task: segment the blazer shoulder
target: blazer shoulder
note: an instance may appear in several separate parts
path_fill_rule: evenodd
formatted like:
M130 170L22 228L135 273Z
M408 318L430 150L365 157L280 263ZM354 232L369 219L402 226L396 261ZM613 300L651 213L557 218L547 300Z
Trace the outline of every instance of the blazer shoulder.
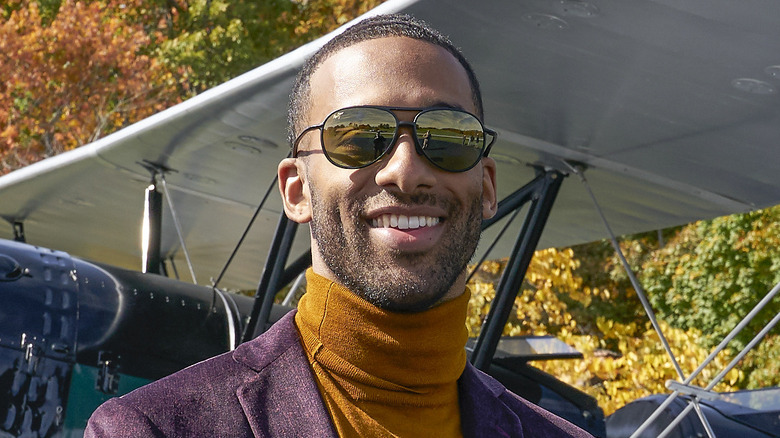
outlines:
M88 426L95 437L112 436L124 436L98 432L105 430L113 432L125 426L129 430L148 428L150 434L127 435L127 436L252 436L250 423L246 417L240 396L246 386L258 381L261 369L275 370L274 363L278 360L280 368L285 361L278 359L282 354L299 344L296 333L288 315L276 324L282 323L257 339L247 342L232 352L227 352L193 365L135 390L123 396L105 403L93 414ZM108 420L118 423L113 430L107 426ZM283 344L275 343L284 340Z
M109 400L100 406L91 416L84 433L85 438L135 438L160 437L164 435L144 414L133 407L126 404L119 397Z

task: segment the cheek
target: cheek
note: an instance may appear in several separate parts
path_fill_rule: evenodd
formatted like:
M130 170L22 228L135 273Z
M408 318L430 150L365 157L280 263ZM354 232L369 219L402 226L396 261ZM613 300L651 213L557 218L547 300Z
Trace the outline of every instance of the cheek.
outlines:
M360 198L360 193L366 185L366 178L355 178L357 171L338 168L329 163L323 166L311 167L307 175L308 179L307 188L314 201L315 213L317 209L330 211L331 215L335 209L341 210L341 216L348 215L348 204L354 200Z
M449 182L449 185L454 192L460 196L471 200L476 197L481 198L483 190L483 181L481 169L475 168L461 174L452 174L453 180Z

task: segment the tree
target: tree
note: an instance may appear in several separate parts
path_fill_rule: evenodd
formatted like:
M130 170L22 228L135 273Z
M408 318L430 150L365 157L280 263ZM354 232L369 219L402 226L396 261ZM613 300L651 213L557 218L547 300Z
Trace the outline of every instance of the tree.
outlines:
M195 0L188 2L172 0L146 0L146 10L152 13L137 18L141 23L159 23L157 29L160 34L157 56L168 65L187 68L186 79L193 89L200 91L217 85L283 54L332 30L381 3L384 0L314 0L306 1L272 0L259 1L245 0Z
M502 335L529 335L552 334L583 353L583 360L559 360L533 363L536 367L582 390L595 398L608 415L626 403L650 394L667 392L664 383L670 379L679 379L660 341L646 318L628 323L621 322L623 316L611 317L598 313L604 303L610 302L612 291L608 288L586 286L577 273L580 265L572 249L549 249L536 252L529 267L523 286L516 299L514 308ZM506 261L492 261L484 264L469 285L472 293L467 321L470 336L477 336L490 304L495 297L495 288ZM700 365L710 351L697 345L702 333L694 328L686 330L671 327L662 321L662 327L684 371L689 374ZM713 366L706 368L695 384L705 385L730 358L725 354L715 359ZM735 369L717 389L723 391L734 390L743 376Z
M780 279L780 206L748 213L733 215L695 223L685 227L663 248L652 253L643 266L641 280L658 315L675 327L685 330L695 328L702 331L700 345L706 348L713 348L735 327ZM758 348L750 352L742 366L745 377L742 387L753 388L777 384L780 371L778 346L780 346L780 327L775 327ZM780 310L780 300L776 297L729 345L732 355L742 349Z
M0 86L0 175L43 158L83 145L268 61L344 23L378 4L382 0L314 0L306 1L272 0L258 2L247 0L100 0L91 2L72 0L13 0L0 7L0 74L5 80Z
M686 226L664 248L654 252L643 267L641 279L659 316L667 320L672 326L682 328L697 327L703 331L702 345L710 347L719 343L780 279L780 206L754 212L723 217ZM775 299L735 341L734 348L741 349L780 309L780 299Z
M151 42L141 26L125 24L118 11L133 6L132 2L102 1L87 3L71 0L64 0L55 15L47 22L36 1L23 0L6 6L4 20L0 25L0 76L5 79L0 85L0 174L43 158L86 144L106 134L160 110L178 100L171 73L153 58L143 53Z

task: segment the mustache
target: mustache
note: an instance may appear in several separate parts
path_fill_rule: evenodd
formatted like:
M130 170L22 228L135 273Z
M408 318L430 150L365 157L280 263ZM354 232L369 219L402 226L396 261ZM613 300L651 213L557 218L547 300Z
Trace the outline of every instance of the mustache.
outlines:
M448 210L452 202L434 194L424 192L410 193L401 193L384 190L376 194L372 195L367 195L358 200L357 204L361 205L363 209L369 209L375 207L392 205L397 206L411 207L418 206L436 206L443 207Z

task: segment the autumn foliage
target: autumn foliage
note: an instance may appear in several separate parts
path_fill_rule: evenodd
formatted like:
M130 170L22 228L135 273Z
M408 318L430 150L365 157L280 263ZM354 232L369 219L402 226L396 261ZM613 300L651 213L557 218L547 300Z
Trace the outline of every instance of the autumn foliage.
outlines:
M144 53L151 41L141 26L129 24L121 19L118 10L133 6L131 2L80 2L73 0L63 0L57 14L47 23L36 1L23 0L5 8L7 16L0 25L0 111L0 174L46 157L83 145L132 122L152 114L179 99L174 93L170 74L153 58Z
M552 334L583 353L585 359L535 362L534 366L595 397L607 415L628 403L646 395L670 392L664 385L669 380L682 381L643 310L633 288L617 271L613 254L602 241L583 248L536 251L503 335L529 335ZM703 363L714 347L777 281L777 267L780 260L777 227L780 206L756 212L699 222L671 231L669 240L662 244L646 235L624 240L622 247L641 275L655 310L661 318L660 326L686 378ZM780 384L780 337L775 329L713 389L720 391L766 387ZM484 263L470 284L472 294L467 322L471 336L476 336L489 310L505 261L493 261ZM745 342L738 339L712 361L692 383L704 387L734 358ZM753 337L768 320L780 310L778 299L744 333L743 338ZM580 258L583 254L601 260L582 275ZM702 272L711 272L708 279Z
M284 0L132 0L60 1L12 0L0 6L0 121L0 175L33 162L88 143L271 60L343 24L382 2L378 0L312 0L303 2Z

